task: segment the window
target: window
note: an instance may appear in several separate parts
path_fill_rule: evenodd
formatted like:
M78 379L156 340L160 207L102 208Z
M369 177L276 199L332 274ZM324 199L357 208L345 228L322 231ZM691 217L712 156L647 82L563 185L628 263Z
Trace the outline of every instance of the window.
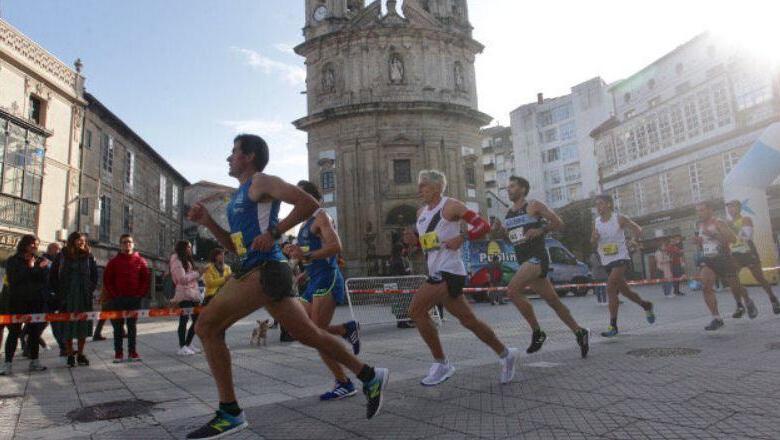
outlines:
M555 128L550 128L552 129L545 130L543 134L543 140L541 140L545 143L553 142L557 140L557 129Z
M475 167L472 165L467 165L465 168L465 181L467 185L470 185L475 186L476 184L476 176Z
M581 185L572 185L567 188L568 195L568 199L571 203L571 201L575 201L580 199L580 195Z
M686 99L684 104L685 118L686 125L688 132L688 138L692 138L698 135L699 133L700 122L696 107L695 98L691 96Z
M639 123L634 129L635 136L637 144L637 152L639 157L643 157L647 155L648 151L647 137L644 124Z
M697 93L698 108L700 113L702 130L706 133L714 129L715 127L715 117L712 104L710 97L710 93L706 90L703 90Z
M124 233L133 233L133 205L125 203L123 208L123 229Z
M2 164L3 175L2 182L2 193L23 199L36 204L40 202L44 155L44 137L27 131L13 123L9 123L7 135L4 128L0 128L1 135L0 140L0 160ZM4 127L5 121L0 120ZM14 216L13 211L8 214Z
M106 243L110 242L110 235L111 213L111 199L108 195L104 195L100 197L100 217L99 236L99 240Z
M173 217L178 219L179 215L179 187L176 185L172 185L171 190L171 212Z
M114 141L112 137L104 133L102 137L102 143L101 147L102 149L102 168L106 173L111 174L113 171L114 145Z
M564 174L566 182L572 182L580 179L581 175L580 165L578 161L577 163L566 165L564 168Z
M572 108L570 104L566 104L555 108L551 110L552 123L557 123L567 119L570 119L571 117Z
M726 84L725 82L720 82L712 86L713 98L718 125L718 127L722 127L731 123L731 107L729 101L729 96Z
M576 126L574 122L569 122L560 126L560 141L564 141L576 138Z
M542 158L544 163L549 163L554 162L560 160L560 149L557 147L552 149L545 151L542 152Z
M636 212L643 215L645 208L643 189L641 182L638 181L634 183L634 195L636 206Z
M321 184L323 191L326 191L335 189L335 171L326 171L321 174Z
M670 146L672 143L672 130L669 117L669 112L664 110L658 113L658 128L660 139L660 147L663 148Z
M81 198L80 201L80 209L81 215L85 216L89 216L90 215L89 206L89 199L87 198Z
M93 134L91 130L87 129L85 132L85 135L84 144L87 149L92 149L92 140Z
M45 101L38 97L30 94L29 101L29 111L28 118L36 124L40 126L44 126L45 106Z
M160 211L166 212L167 206L167 177L161 174L160 176L159 189L159 203Z
M560 169L554 169L552 170L545 171L545 179L548 186L558 185L562 183L561 178L561 174Z
M737 164L741 156L740 152L734 151L729 151L731 152L723 153L722 157L724 176L729 174L731 171Z
M411 160L407 159L402 159L398 160L393 160L393 179L396 184L407 184L412 183L411 168Z
M699 163L694 163L689 165L689 175L690 185L692 196L692 201L696 203L702 200L702 188L701 167Z
M736 104L738 112L761 104L772 99L772 79L771 75L767 69L761 69L754 67L750 69L742 69L735 77L733 83Z
M682 111L679 105L674 105L671 109L672 128L674 144L675 144L685 141L685 128L683 118Z
M126 153L125 174L124 178L125 188L126 192L133 194L134 184L135 156L133 152L127 149Z
M564 201L562 188L558 187L559 188L554 188L547 192L547 199L548 203L552 205L556 205L563 201Z
M543 127L549 125L553 123L552 115L550 111L545 111L538 114L537 115L537 122L538 126Z
M672 204L670 186L671 175L667 172L659 175L659 181L661 193L661 203L662 209L667 210L672 208Z
M658 151L661 147L659 142L658 127L657 122L656 115L651 115L653 116L649 117L645 125L645 130L647 137L647 141L650 153Z

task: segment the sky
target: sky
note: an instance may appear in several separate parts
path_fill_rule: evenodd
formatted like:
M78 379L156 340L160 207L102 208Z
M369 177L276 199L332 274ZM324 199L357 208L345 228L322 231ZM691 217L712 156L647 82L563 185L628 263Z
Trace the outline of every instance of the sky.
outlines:
M271 163L267 171L293 182L307 177L306 136L290 123L306 114L304 64L291 48L302 42L305 0L0 0L2 17L67 64L82 58L87 89L138 133L190 181L208 180L233 186L225 161L235 133L253 132L265 137L271 148ZM475 39L486 45L476 64L480 109L495 118L494 122L508 125L510 110L535 100L537 91L551 97L568 93L571 86L599 75L609 83L630 75L708 28L750 31L777 14L766 10L773 2L676 0L631 1L603 0L469 0L469 11Z

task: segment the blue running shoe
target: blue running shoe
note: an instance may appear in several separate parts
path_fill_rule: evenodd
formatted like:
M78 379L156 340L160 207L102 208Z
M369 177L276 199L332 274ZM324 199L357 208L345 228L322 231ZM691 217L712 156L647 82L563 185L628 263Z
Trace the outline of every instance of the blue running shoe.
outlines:
M346 332L343 338L349 342L352 346L353 352L357 356L360 352L360 338L359 334L360 326L358 322L354 321L345 322L344 325Z
M327 392L321 395L320 396L320 400L324 401L335 400L340 400L349 397L354 396L357 392L352 382L348 381L344 383L337 381L333 390Z
M654 308L652 303L650 303L650 307L649 309L645 311L646 317L646 319L649 324L654 324L656 320L656 316L654 312Z
M601 333L601 336L607 338L613 337L618 335L618 329L610 324L607 331Z
M232 416L222 411L218 410L215 417L209 422L200 428L188 434L186 439L214 439L236 433L248 427L243 411L237 416Z
M370 382L364 384L363 388L363 392L366 396L367 400L367 419L370 419L375 416L380 412L383 402L384 391L389 381L390 374L388 369L384 368L374 368L375 376Z

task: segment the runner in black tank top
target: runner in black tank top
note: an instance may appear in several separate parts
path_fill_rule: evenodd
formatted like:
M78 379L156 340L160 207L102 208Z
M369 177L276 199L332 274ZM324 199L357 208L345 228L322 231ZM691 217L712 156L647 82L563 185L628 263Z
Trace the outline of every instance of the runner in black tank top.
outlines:
M520 267L508 285L508 295L533 330L532 341L526 352L531 353L540 350L547 337L541 329L531 304L525 297L525 292L528 287L544 299L553 309L562 321L574 332L583 358L587 356L589 349L589 332L575 321L569 310L561 301L547 275L549 271L549 256L546 249L545 240L546 233L563 228L563 224L560 218L544 204L538 201L525 199L531 186L523 177L511 176L508 188L508 194L513 205L506 214L505 225L507 239L513 244Z

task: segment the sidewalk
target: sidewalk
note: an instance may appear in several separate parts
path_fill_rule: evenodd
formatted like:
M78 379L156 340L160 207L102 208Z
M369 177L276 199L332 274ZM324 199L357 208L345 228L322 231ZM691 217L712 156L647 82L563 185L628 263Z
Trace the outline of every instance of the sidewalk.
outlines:
M639 291L657 304L658 324L649 327L640 308L627 302L621 309L621 336L608 341L596 336L607 324L607 308L596 305L593 296L565 299L576 319L593 330L591 356L581 361L574 338L542 301L533 302L549 340L540 353L523 357L514 383L503 386L498 384L498 366L492 353L451 319L441 329L445 350L458 369L453 379L435 388L420 387L419 380L430 366L430 357L415 330L397 330L393 325L364 328L362 358L370 363L391 368L392 380L381 416L366 422L362 395L344 401L321 403L315 398L333 382L315 352L298 344L278 344L278 332L269 333L269 347L255 348L248 345L254 320L266 316L261 311L238 324L227 336L234 358L234 374L240 400L252 428L230 439L350 439L354 438L405 439L425 438L438 439L622 439L749 438L776 439L780 428L780 316L772 315L764 293L750 289L762 313L755 321L726 319L726 327L714 334L702 331L709 320L700 294L665 300L658 288L646 287ZM204 356L178 357L174 321L147 321L139 326L139 349L145 361L139 364L112 364L112 342L88 344L92 367L68 369L52 352L43 353L43 363L51 369L29 377L22 359L14 363L18 373L12 378L0 378L0 438L37 439L179 438L206 421L214 411L215 391ZM509 346L527 347L530 331L513 306L479 305L475 308ZM133 399L150 402L146 412L138 416L83 423L72 421L69 412L95 404ZM733 301L725 292L718 295L724 316L733 312ZM340 307L335 322L345 319L346 310Z

